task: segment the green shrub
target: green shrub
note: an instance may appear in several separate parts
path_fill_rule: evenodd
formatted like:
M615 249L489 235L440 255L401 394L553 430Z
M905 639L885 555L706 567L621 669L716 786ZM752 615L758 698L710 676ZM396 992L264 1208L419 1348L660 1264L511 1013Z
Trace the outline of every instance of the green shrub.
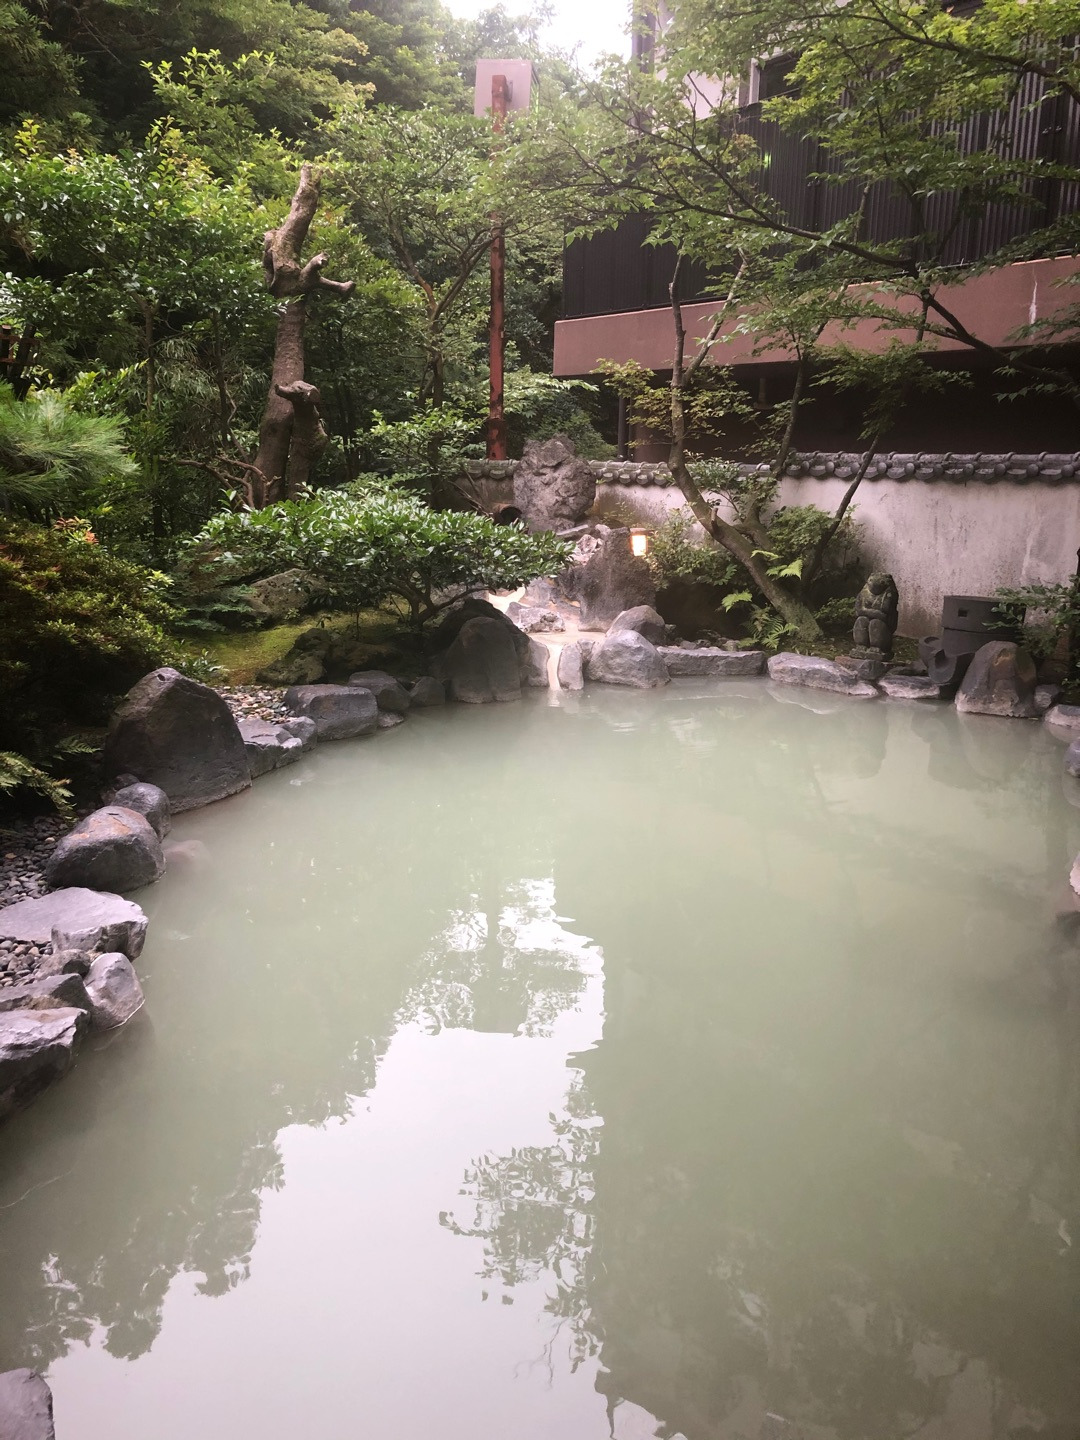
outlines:
M394 601L400 602L413 626L421 626L472 589L511 589L534 578L562 570L572 547L550 534L531 535L517 526L499 526L485 516L469 512L439 511L387 484L355 494L324 490L310 497L257 510L223 513L207 524L194 543L216 553L226 568L242 560L251 571L299 567L317 576L327 585L332 605L355 613Z
M174 662L175 650L163 628L177 613L163 596L168 582L160 575L114 557L96 542L86 527L73 522L52 529L0 517L0 695L0 750L17 753L36 766L56 747L57 738L72 729L103 725L117 699L143 674L161 664Z

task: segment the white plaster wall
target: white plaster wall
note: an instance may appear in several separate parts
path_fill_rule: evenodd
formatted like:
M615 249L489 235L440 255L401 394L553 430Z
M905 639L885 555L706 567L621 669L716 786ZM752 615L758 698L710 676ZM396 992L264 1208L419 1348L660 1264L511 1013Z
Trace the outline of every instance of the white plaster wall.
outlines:
M866 481L857 494L854 509L861 554L868 568L892 572L900 594L900 634L916 637L937 632L943 598L945 594L992 595L998 587L1038 581L1065 582L1077 569L1077 551L1080 546L1080 485ZM683 506L682 495L672 487L633 487L609 484L599 487L597 511L656 525ZM780 494L781 504L814 505L833 512L847 487L844 480L784 480Z

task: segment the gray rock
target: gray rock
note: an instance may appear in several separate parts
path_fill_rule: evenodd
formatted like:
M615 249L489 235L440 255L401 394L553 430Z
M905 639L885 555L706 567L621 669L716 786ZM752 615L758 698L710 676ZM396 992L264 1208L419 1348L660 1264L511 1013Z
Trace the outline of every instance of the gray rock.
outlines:
M400 712L379 710L377 718L377 725L380 730L391 729L405 722L406 716Z
M527 633L550 632L560 632L565 630L565 623L558 611L553 608L544 608L531 606L515 601L508 605L506 615L517 627Z
M1076 895L1080 896L1080 855L1078 855L1072 866L1070 874L1070 884L1073 891Z
M50 978L67 975L84 978L88 972L93 958L93 951L80 948L60 932L54 929L52 950L39 961L36 971L36 978Z
M1058 739L1069 739L1080 735L1080 706L1056 704L1045 713L1044 723Z
M585 673L589 681L640 688L655 688L668 684L670 679L667 669L656 647L635 631L625 630L607 634L603 641L594 647L586 665Z
M667 625L657 611L651 605L640 605L624 611L616 617L609 627L609 633L622 630L633 631L642 635L655 646L662 646L666 640Z
M558 657L557 672L560 688L569 691L581 691L584 685L584 657L580 642L572 642L562 647Z
M85 818L59 842L45 865L44 877L50 888L81 886L108 892L120 892L136 890L155 881L165 872L165 862L160 840L145 815L116 805L101 808Z
M1044 714L1057 704L1063 692L1062 687L1056 684L1043 684L1036 686L1035 695L1035 703L1038 710Z
M594 504L596 496L596 481L589 463L577 456L572 442L566 435L557 435L544 442L530 441L525 444L521 460L515 469L513 491L514 503L521 511L530 532L567 530L578 524Z
M685 648L681 646L660 646L659 653L672 677L701 677L724 678L762 675L765 668L765 654L759 650L731 651L715 647Z
M0 1437L4 1440L55 1440L52 1394L48 1385L41 1375L31 1369L20 1369L0 1373Z
M550 688L549 664L550 653L546 645L536 639L530 639L529 647L524 657L519 660L521 680L522 685L531 688Z
M356 686L370 690L375 695L379 710L405 715L411 703L410 695L404 687L396 678L384 671L374 670L365 670L350 675L347 683L351 686Z
M0 988L0 1012L21 1009L43 1010L61 1008L74 1008L89 1012L90 1002L83 980L79 974L66 972L38 977L22 985Z
M287 708L295 714L305 716L315 722L319 742L338 740L373 733L378 727L378 706L374 695L368 690L356 687L325 685L295 686L286 691L284 699Z
M509 620L505 613L487 601L476 597L468 597L450 611L439 625L433 638L433 646L438 651L446 651L469 620L480 618L491 620L505 630L519 655L524 655L528 648L529 637Z
M460 702L474 704L517 701L521 696L521 681L517 645L509 632L514 628L502 617L477 616L466 621L440 662L452 698ZM527 647L529 638L522 635Z
M83 1010L67 1007L42 1010L19 1009L0 1014L0 1119L31 1100L68 1070L73 1062L79 1041L87 1026L87 1015Z
M313 650L298 650L295 645L286 655L264 667L256 675L256 680L261 683L278 686L305 685L321 682L326 674L325 656Z
M831 661L815 656L806 656L788 652L783 652L769 659L767 666L769 678L780 684L795 685L845 694L860 698L877 698L879 693L875 686L859 679L851 672Z
M19 902L0 910L0 937L41 945L54 942L54 933L79 939L71 948L93 951L121 951L133 960L141 954L147 930L147 917L138 905L119 896L79 887L75 887Z
M1035 704L1036 667L1030 655L1011 641L993 641L981 647L973 657L957 693L956 707L959 712L989 715L1010 718L1035 718L1039 713Z
M248 788L251 780L244 743L226 700L215 691L166 667L150 673L133 687L113 717L105 747L105 767L107 775L130 775L160 787L168 797L173 814L211 803Z
M1067 749L1064 762L1067 773L1075 777L1080 777L1080 737L1070 743Z
M932 681L929 676L917 675L905 675L893 673L882 677L878 683L879 690L889 699L925 702L938 702L945 698L943 688Z
M446 705L446 690L442 682L431 676L422 676L415 681L410 690L410 697L412 705L418 707L432 707Z
M257 778L271 771L299 760L304 750L303 742L283 726L256 718L244 718L237 723L244 741L252 778Z
M89 999L91 1020L95 1029L110 1030L127 1022L145 1003L140 983L130 962L122 953L102 954L93 961L85 983L86 993Z
M836 663L843 669L851 673L855 678L875 683L887 673L889 667L888 662L882 655L857 655L853 653L839 656Z
M581 603L581 624L583 628L606 630L621 613L642 606L655 607L656 588L648 562L632 555L630 531L625 528L609 530L598 526L598 537L585 537L579 545L575 560L566 576L566 582Z
M315 722L306 716L294 716L282 719L278 724L278 728L299 741L302 753L306 753L315 747L317 743L317 728Z
M160 839L164 839L171 827L171 809L167 795L158 786L147 783L138 782L122 787L111 796L110 803L135 811L145 817Z
M318 577L301 569L291 569L255 582L248 587L248 597L252 608L258 616L267 621L282 621L288 616L312 607L327 594L327 587Z

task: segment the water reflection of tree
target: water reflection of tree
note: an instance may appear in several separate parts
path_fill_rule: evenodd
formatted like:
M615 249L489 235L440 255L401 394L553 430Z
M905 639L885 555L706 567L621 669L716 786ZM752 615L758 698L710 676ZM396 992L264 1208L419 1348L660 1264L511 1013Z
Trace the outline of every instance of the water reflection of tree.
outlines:
M478 895L469 908L454 912L449 923L427 952L417 983L410 990L398 1016L399 1024L418 1020L433 1034L444 1028L466 1028L535 1037L549 1034L557 1017L574 1006L586 983L579 956L580 941L561 932L554 915L554 888L551 880L524 880L508 885L502 895L493 895L490 911L481 908Z
M589 1307L586 1274L596 1242L593 1169L600 1141L600 1128L597 1121L575 1118L574 1112L588 1108L579 1076L571 1090L566 1116L551 1116L553 1139L551 1145L516 1147L506 1156L482 1155L465 1174L461 1192L473 1208L467 1222L445 1211L439 1221L454 1234L484 1240L484 1260L479 1275L510 1290L521 1284L541 1282L553 1287L544 1307L569 1337L572 1369L596 1353L599 1344Z

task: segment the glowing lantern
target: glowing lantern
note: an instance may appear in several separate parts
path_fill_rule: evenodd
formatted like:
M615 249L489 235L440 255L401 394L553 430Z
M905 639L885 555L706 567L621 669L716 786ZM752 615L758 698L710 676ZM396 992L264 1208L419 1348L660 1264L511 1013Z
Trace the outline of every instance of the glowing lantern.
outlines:
M648 556L651 540L651 535L648 529L641 527L635 527L630 531L632 552L635 557L644 558Z

